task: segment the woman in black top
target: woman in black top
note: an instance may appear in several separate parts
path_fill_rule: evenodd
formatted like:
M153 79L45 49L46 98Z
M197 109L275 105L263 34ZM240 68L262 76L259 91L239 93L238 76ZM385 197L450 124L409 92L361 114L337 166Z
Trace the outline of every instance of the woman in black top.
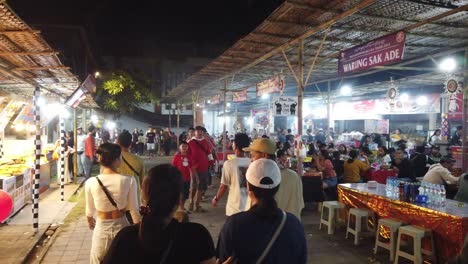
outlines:
M141 223L122 229L114 239L102 263L192 263L214 264L214 243L207 229L198 223L179 223L172 217L176 209L182 188L182 177L176 168L168 164L164 164L153 167L143 181L142 192L145 206L142 206L140 212L143 216Z

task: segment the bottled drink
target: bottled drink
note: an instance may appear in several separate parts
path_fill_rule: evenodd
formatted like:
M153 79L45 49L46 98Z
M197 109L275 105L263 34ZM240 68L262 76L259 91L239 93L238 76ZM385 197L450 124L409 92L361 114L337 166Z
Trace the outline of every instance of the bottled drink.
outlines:
M446 191L444 185L442 185L441 188L441 195L442 199L441 204L443 206L445 206L446 202Z

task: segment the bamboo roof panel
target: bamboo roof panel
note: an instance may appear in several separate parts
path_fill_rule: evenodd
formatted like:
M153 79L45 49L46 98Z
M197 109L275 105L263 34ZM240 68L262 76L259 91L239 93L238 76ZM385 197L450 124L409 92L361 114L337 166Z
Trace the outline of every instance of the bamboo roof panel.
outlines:
M62 63L56 53L40 35L39 33L31 28L15 14L11 8L4 2L0 2L0 90L15 96L20 96L27 100L31 100L32 98L35 86L42 86L41 92L43 95L66 99L79 87L80 82L77 77L70 72ZM87 98L82 105L86 107L98 107L92 98Z
M294 86L295 81L283 57L281 50L286 53L293 69L297 69L297 41L300 36L304 44L305 71L307 71L326 32L328 25L332 25L317 60L317 63L310 78L310 82L319 82L334 78L339 78L337 71L337 58L339 51L370 41L384 35L403 30L407 31L405 54L403 62L424 57L448 50L466 47L468 43L468 0L456 1L456 6L436 6L447 4L447 1L438 1L431 4L408 0L378 0L374 1L358 0L345 1L341 0L286 0L249 34L241 39L198 73L193 74L171 91L165 100L189 99L189 91L199 90L201 97L218 93L222 85L221 79L234 80L228 82L230 87L250 86L281 73L286 77L286 84ZM445 78L436 74L435 78ZM221 64L223 71L218 71ZM349 10L358 11L351 14ZM461 11L461 6L466 11ZM359 5L360 9L354 9Z

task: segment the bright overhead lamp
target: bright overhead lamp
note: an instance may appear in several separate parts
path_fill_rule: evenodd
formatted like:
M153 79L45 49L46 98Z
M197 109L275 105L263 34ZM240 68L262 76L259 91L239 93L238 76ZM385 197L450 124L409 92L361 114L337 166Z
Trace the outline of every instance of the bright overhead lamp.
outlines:
M265 100L269 98L269 94L263 94L261 97L261 99Z
M229 102L225 105L228 107L232 106L231 105L231 103Z
M409 99L409 95L406 93L402 93L400 96L400 101L403 102L407 102Z
M442 60L439 64L439 69L444 72L453 72L457 67L457 63L455 59L450 57Z
M211 104L211 100L207 100L207 103L210 104Z
M416 99L418 100L416 101L418 105L422 106L427 105L428 101L428 98L425 96L420 96Z
M205 114L208 112L205 110L203 110L202 113Z
M352 93L352 87L349 85L343 85L340 90L340 94L344 96L350 96Z

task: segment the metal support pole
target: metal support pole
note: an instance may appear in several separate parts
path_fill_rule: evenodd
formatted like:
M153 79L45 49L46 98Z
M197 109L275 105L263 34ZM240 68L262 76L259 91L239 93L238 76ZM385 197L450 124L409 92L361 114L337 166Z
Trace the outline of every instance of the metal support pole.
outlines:
M303 124L302 126L303 116L302 112L303 110L303 88L304 90L303 81L303 42L304 41L300 40L298 46L299 46L298 51L298 80L299 80L298 85L298 120L297 118L298 126L298 134L302 136L303 130Z
M168 126L170 130L171 128L171 121L172 111L174 110L170 110L169 113Z
M35 155L34 178L34 183L32 186L32 203L33 225L34 233L38 233L39 229L38 225L39 215L39 199L40 177L40 170L41 148L41 140L40 117L40 105L39 107L38 102L40 95L40 87L36 86L35 88L33 102L34 100L34 116L36 132L35 139Z
M303 130L303 92L304 88L303 77L303 40L301 39L298 44L298 81L299 79L298 86L298 116L297 120L298 124L298 131L299 139L302 140ZM298 155L297 156L297 171L299 176L302 176L302 158ZM301 151L302 143L301 141L298 145L299 151L296 153L300 155Z
M464 58L464 75L463 86L464 84L463 91L463 114L462 121L463 119L462 140L462 156L463 154L462 163L462 171L467 171L468 169L468 155L467 151L468 145L467 147L468 125L467 126L468 118L468 86L467 88L468 80L468 48L465 49Z
M73 110L73 135L74 147L76 151L77 149L77 111L75 107ZM75 152L73 155L73 169L74 181L75 185L77 183L78 167L78 154Z
M0 158L3 158L4 153L3 152L3 144L5 132L4 134L4 128L0 133L1 133L0 138Z
M66 145L65 130L64 119L62 114L59 114L60 132L60 144L61 142L60 149L60 156L59 163L60 173L59 178L60 176L60 181L61 201L64 201L64 187L65 167L65 143Z
M181 134L180 133L180 108L181 106L178 101L177 104L177 135ZM179 141L179 136L177 136L177 149L178 147L180 142Z
M327 111L328 129L329 134L330 132L330 128L334 126L332 126L331 113L331 100L330 95L331 87L331 83L332 82L328 81L328 86L327 103Z
M227 88L227 79L225 79L224 82L223 95L224 99L223 104L223 160L227 160L226 153L226 144L227 140L226 125L226 114L227 104L226 100Z

